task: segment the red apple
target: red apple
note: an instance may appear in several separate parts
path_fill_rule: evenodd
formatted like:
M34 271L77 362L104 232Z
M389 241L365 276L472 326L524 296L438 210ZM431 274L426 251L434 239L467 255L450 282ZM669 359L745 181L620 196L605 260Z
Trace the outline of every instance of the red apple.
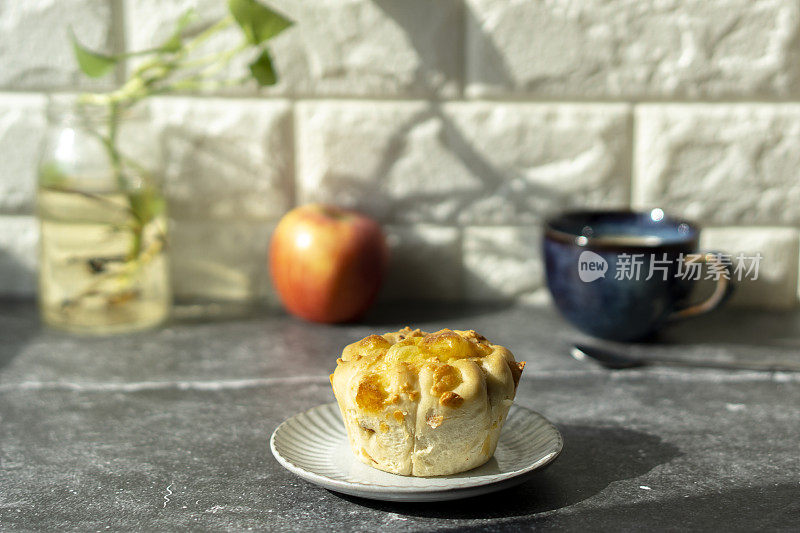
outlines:
M274 232L270 246L269 259L272 280L282 302L290 313L310 321L328 323L351 321L361 316L375 299L382 281L388 258L388 252L384 235L377 222L357 212L323 204L312 204L294 208L282 218Z

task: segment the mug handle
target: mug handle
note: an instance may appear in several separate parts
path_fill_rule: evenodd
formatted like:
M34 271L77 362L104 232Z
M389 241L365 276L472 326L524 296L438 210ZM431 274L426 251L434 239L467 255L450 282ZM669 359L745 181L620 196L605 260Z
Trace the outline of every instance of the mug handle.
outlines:
M714 264L719 269L724 269L726 275L721 275L717 278L715 288L712 294L706 299L698 303L688 305L675 311L668 316L669 320L674 320L683 319L708 313L718 307L728 299L733 292L734 286L732 282L733 273L732 264L723 262L720 258L721 252L705 252L697 254L688 254L687 259L692 263L698 262L704 264Z

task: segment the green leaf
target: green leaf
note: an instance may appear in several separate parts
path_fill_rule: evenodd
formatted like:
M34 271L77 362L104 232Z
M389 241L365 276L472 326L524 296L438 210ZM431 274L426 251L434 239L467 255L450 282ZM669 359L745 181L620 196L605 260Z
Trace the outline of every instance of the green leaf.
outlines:
M70 29L70 37L72 42L74 53L80 68L88 76L96 78L101 77L111 72L117 63L118 58L89 50L81 45L78 41L72 29Z
M229 0L228 5L231 13L237 23L241 28L250 44L257 45L277 35L292 25L293 21L254 0Z
M172 34L158 49L159 51L171 53L179 51L183 47L182 36L183 32L186 28L196 17L196 11L192 8L190 8L181 15L176 24Z
M69 178L68 176L57 163L50 161L42 164L39 169L39 184L44 187L56 187L63 186Z
M151 188L146 188L141 190L129 193L129 201L133 215L140 224L144 226L157 216L164 212L166 205L164 198L158 192Z
M264 49L261 53L249 66L250 71L260 86L265 86L274 85L277 81L277 77L276 72L273 66L271 57L268 50Z

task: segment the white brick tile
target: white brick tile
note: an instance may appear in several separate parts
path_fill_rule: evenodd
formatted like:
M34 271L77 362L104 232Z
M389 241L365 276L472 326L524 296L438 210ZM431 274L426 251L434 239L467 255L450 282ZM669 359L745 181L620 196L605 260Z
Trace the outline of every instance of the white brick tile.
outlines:
M298 23L270 44L280 81L276 87L268 90L270 94L333 95L400 95L457 94L460 84L462 30L460 1L452 0L415 0L400 2L373 2L369 0L316 0L301 2L290 0L275 0L269 4ZM168 36L174 19L188 7L195 7L202 18L201 23L217 19L225 14L225 3L214 0L182 0L165 3L157 0L138 0L129 3L127 27L129 46L134 49L146 48ZM218 49L226 43L237 44L239 37L235 30L226 35L212 41L210 47ZM244 62L237 62L227 73L242 72Z
M383 300L455 300L460 298L462 289L461 264L461 253L459 229L426 225L385 227L390 249L390 266L380 297Z
M227 14L227 2L221 2L217 0L172 0L168 2L157 0L125 0L125 27L126 47L129 51L147 49L162 42L171 36L180 17L189 10L193 10L195 18L191 25L185 30L185 34L194 35L201 28L207 27L209 23L217 21Z
M385 221L460 224L515 224L540 221L543 215L562 208L578 206L620 206L629 204L630 173L629 107L622 105L508 104L476 103L438 105L424 102L344 102L325 101L303 103L298 106L298 193L301 201L325 200L358 208Z
M650 105L638 107L636 115L636 138L633 203L639 207L662 207L672 212L716 225L800 224L800 182L797 177L800 166L800 105L737 104L733 105Z
M171 214L177 218L221 219L239 218L253 220L276 220L289 208L293 193L293 167L291 110L288 103L280 101L235 100L183 98L159 98L150 105L154 128L162 141L165 179Z
M794 0L771 0L760 2L749 0L685 0L651 1L617 0L506 2L494 0L467 0L467 30L466 34L468 93L475 95L517 93L560 98L619 97L657 97L784 96L797 94L800 78L797 45L800 5Z
M796 306L798 299L798 274L800 270L798 263L800 239L796 230L789 228L761 227L757 228L704 228L701 235L701 248L705 250L719 251L732 254L734 266L737 262L736 255L742 252L748 258L760 253L763 257L759 262L757 279L753 280L751 275L737 283L730 304L735 306L756 307L771 309L786 309Z
M35 188L37 180L37 169L41 147L45 131L45 110L46 102L44 96L32 95L0 94L0 162L0 213L28 214L32 213L35 199Z
M32 296L36 290L36 271L38 263L38 246L39 228L38 221L33 216L0 216L0 294Z
M511 227L466 227L464 236L465 298L475 301L492 301L517 300L526 303L542 303L546 298L540 232L538 227L522 226Z
M0 2L0 87L24 89L91 87L110 87L113 83L113 73L99 81L88 78L81 73L74 58L67 28L72 28L81 43L92 49L107 53L113 52L112 43L113 36L111 2L103 0L54 0L14 1Z
M170 246L173 290L176 298L203 298L233 301L248 300L275 300L270 281L267 263L267 251L269 239L275 224L262 222L228 221L222 223L210 221L193 221L173 220L171 225Z

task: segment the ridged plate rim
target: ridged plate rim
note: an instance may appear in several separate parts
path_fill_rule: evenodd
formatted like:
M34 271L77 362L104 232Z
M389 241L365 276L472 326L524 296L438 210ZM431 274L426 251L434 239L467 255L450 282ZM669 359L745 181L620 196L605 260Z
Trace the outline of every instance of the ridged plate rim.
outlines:
M293 427L321 413L328 415L328 420L338 421L327 429L335 431L335 437L346 441L347 437L337 403L333 402L314 407L287 419L276 428L270 437L270 448L275 459L287 470L312 483L334 491L365 498L389 501L441 501L475 496L501 490L525 481L533 472L544 467L556 459L563 449L563 437L555 426L541 414L515 403L509 411L508 420L526 421L530 424L539 426L536 430L537 434L541 433L550 439L546 453L536 453L536 447L532 445L530 463L523 467L490 475L472 476L467 472L454 475L427 478L411 477L385 473L397 482L391 485L358 481L346 481L335 479L318 472L292 457L288 450L290 441L296 450L299 439ZM301 445L304 451L312 451L318 455L331 449L332 444L307 438ZM501 432L500 441L511 438L506 434L510 427L507 423ZM423 486L414 486L419 480L429 481ZM359 462L351 453L350 458L354 463Z

